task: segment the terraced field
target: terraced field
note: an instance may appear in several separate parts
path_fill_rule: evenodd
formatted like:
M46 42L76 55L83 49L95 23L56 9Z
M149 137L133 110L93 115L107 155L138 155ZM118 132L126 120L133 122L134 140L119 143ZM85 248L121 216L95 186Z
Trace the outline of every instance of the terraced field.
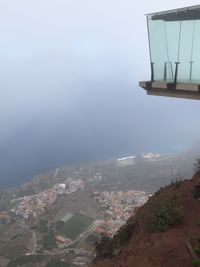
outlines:
M82 214L78 213L74 215L66 222L60 221L57 223L57 227L56 227L59 234L64 235L64 236L73 240L75 239L90 226L93 221L93 219Z

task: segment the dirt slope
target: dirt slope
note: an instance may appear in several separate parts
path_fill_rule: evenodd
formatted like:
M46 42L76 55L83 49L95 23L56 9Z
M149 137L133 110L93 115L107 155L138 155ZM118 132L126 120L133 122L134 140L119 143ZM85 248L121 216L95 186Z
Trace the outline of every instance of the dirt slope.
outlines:
M200 199L193 197L194 189L200 185L200 172L197 173L191 180L183 181L177 185L172 185L163 190L171 190L175 192L177 196L177 200L182 209L183 213L182 222L171 228L162 232L156 231L148 231L139 221L137 229L127 244L121 248L121 252L116 256L110 259L99 260L93 267L175 267L173 266L182 267L193 267L192 261L194 257L200 258L200 254L195 253L194 248L200 246L200 243L198 239L200 239ZM137 211L135 220L137 221L141 212L142 208ZM192 248L191 252L188 248L188 244Z

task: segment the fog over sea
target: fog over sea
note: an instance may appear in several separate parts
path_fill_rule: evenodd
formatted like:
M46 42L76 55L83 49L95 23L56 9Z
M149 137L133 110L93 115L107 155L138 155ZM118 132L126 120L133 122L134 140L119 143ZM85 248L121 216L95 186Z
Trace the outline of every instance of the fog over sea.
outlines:
M17 185L29 180L35 175L47 170L53 169L59 166L83 162L113 158L126 156L144 152L176 153L188 149L199 136L199 124L195 124L196 117L194 110L190 108L191 103L184 100L178 102L172 99L151 97L147 96L135 85L128 85L118 82L117 84L101 83L94 85L87 89L87 97L83 98L72 112L68 113L67 103L65 106L65 101L55 110L38 114L27 120L19 127L18 126L10 137L0 143L0 186L10 186ZM196 104L196 111L200 108ZM196 102L192 102L195 108ZM187 109L187 114L183 113ZM177 102L179 105L177 109Z
M149 1L142 0L136 6L134 1L106 0L97 1L89 0L61 0L55 1L23 0L17 1L12 0L0 2L0 89L0 187L18 185L29 180L35 175L62 165L127 156L137 154L141 152L172 152L176 153L188 149L200 136L200 102L198 101L147 96L144 90L138 87L138 80L148 80L150 76L150 70L146 22L144 14L156 11L180 7L180 1L176 0L163 2L155 0ZM183 0L181 4L187 6L189 1ZM199 3L196 1L190 1L190 5Z

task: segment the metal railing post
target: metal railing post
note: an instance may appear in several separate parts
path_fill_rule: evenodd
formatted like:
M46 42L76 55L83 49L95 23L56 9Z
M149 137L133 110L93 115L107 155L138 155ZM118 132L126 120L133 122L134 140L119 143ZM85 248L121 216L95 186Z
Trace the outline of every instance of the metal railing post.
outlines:
M151 62L151 82L154 82L154 64L155 63Z
M176 86L178 75L178 65L181 63L179 62L175 62L176 68L175 66L175 71L174 82L174 86Z

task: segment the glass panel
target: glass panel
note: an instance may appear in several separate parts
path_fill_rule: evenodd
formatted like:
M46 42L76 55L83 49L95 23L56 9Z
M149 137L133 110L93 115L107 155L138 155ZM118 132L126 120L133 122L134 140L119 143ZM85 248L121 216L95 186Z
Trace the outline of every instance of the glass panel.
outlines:
M193 50L192 61L193 61L192 68L191 80L194 82L199 82L200 80L200 21L198 20L195 21L194 42Z
M158 20L153 20L152 21L150 17L148 18L149 32L150 50L151 56L151 60L154 64L154 79L157 80L163 80L165 75L165 62L167 62L167 53L165 35L164 21Z
M178 69L178 76L177 81L185 82L189 82L190 80L190 72L191 64L192 58L191 60L192 47L193 33L194 25L194 21L182 21L181 23L181 27L180 46L180 51L178 57L180 63Z
M167 43L168 61L168 80L174 81L175 69L175 62L177 62L178 50L179 36L180 22L176 22L172 21L174 22L166 22L166 35Z
M178 65L178 73L177 82L200 82L200 20L174 21L153 20L148 16L149 36L150 50L151 56L151 60L154 64L154 80L159 80L174 81L175 71L176 62L181 62Z

